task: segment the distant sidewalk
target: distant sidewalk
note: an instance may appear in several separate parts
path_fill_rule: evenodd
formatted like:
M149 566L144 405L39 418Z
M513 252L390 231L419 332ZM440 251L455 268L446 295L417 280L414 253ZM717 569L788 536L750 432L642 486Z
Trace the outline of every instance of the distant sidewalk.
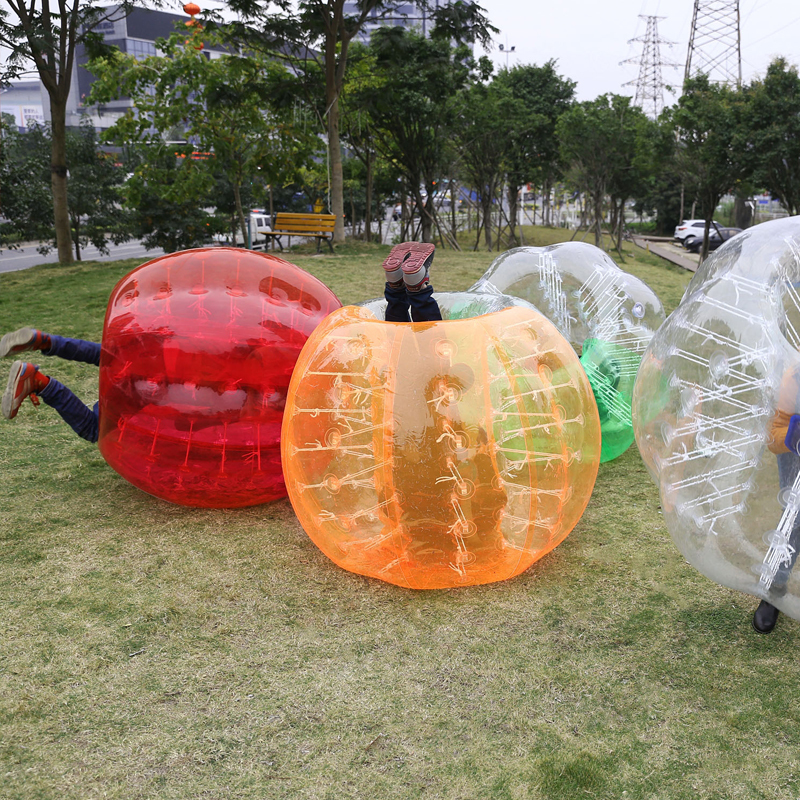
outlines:
M634 235L633 242L638 246L693 273L697 270L699 263L699 255L692 254L675 244L670 239L663 237L646 237Z

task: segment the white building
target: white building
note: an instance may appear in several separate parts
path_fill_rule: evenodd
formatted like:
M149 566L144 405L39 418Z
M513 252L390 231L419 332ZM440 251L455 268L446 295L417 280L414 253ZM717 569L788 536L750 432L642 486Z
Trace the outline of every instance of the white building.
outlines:
M43 101L40 82L36 80L22 80L12 85L0 88L0 113L13 116L18 129L25 130L33 123L41 124L45 121Z

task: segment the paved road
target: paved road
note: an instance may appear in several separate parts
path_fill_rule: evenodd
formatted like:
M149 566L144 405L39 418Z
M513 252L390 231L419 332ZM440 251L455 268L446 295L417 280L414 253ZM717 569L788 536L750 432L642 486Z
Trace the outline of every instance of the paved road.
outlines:
M160 248L148 250L139 242L133 241L118 245L109 244L109 255L105 256L99 253L96 248L89 246L84 249L81 254L82 260L110 261L131 258L138 258L143 262L164 254ZM18 250L1 250L0 255L0 273L22 270L40 264L53 263L59 261L55 249L46 256L36 253L36 245L30 245Z

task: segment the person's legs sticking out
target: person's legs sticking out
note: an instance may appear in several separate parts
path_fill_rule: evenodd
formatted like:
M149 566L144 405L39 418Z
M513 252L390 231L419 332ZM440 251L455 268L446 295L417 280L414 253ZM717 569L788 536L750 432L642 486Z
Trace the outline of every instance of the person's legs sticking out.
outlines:
M405 288L401 264L405 251L401 256L400 248L405 248L405 244L394 246L383 264L386 280L384 294L387 304L385 320L391 322L410 322L409 310L410 304Z
M0 408L3 417L9 420L14 419L25 399L29 396L36 407L40 399L55 409L76 434L90 442L97 442L99 433L99 424L98 403L92 409L88 408L72 391L58 381L49 377L41 372L38 366L27 362L15 361L12 365L6 389L0 402Z
M405 322L409 321L409 309L412 322L438 321L442 319L440 309L433 297L433 289L429 282L429 272L436 248L433 244L413 242L405 242L394 247L383 265L386 275L385 297L387 301L386 321Z
M22 328L6 334L0 340L0 358L9 355L15 355L22 352L39 350L46 356L55 356L68 360L91 364L99 367L101 348L100 344L89 341L53 335L31 328Z

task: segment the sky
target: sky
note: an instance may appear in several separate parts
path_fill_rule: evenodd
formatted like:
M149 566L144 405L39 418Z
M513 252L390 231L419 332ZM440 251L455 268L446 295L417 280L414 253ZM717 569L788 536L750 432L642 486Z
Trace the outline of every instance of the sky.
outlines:
M495 37L495 47L489 54L498 68L518 64L542 64L551 59L557 59L559 74L577 82L576 95L578 100L591 100L604 93L635 94L635 85L624 86L625 82L637 79L639 67L635 64L619 65L622 60L641 56L643 44L628 41L645 35L646 23L639 15L660 16L658 31L661 38L675 43L672 47L661 46L661 59L678 63L679 69L663 69L664 82L679 86L682 82L695 0L481 0L489 19L501 31ZM800 2L796 0L739 0L743 81L748 82L763 73L775 55L783 55L792 64L800 64ZM670 106L678 97L666 94L665 103Z
M576 95L578 100L591 100L604 93L635 95L638 64L619 64L627 59L639 59L644 44L629 41L645 35L646 21L639 16L659 15L658 30L661 38L673 43L672 47L661 45L662 60L675 62L679 68L663 68L664 83L681 87L695 0L478 0L495 26L500 29L488 54L498 68L520 64L543 64L551 59L557 60L560 74L577 82ZM743 80L747 82L763 74L773 57L783 55L791 64L800 65L800 0L739 0ZM180 14L184 0L165 0L162 9ZM198 0L203 9L225 9L224 0ZM678 96L665 94L665 103L670 106Z

